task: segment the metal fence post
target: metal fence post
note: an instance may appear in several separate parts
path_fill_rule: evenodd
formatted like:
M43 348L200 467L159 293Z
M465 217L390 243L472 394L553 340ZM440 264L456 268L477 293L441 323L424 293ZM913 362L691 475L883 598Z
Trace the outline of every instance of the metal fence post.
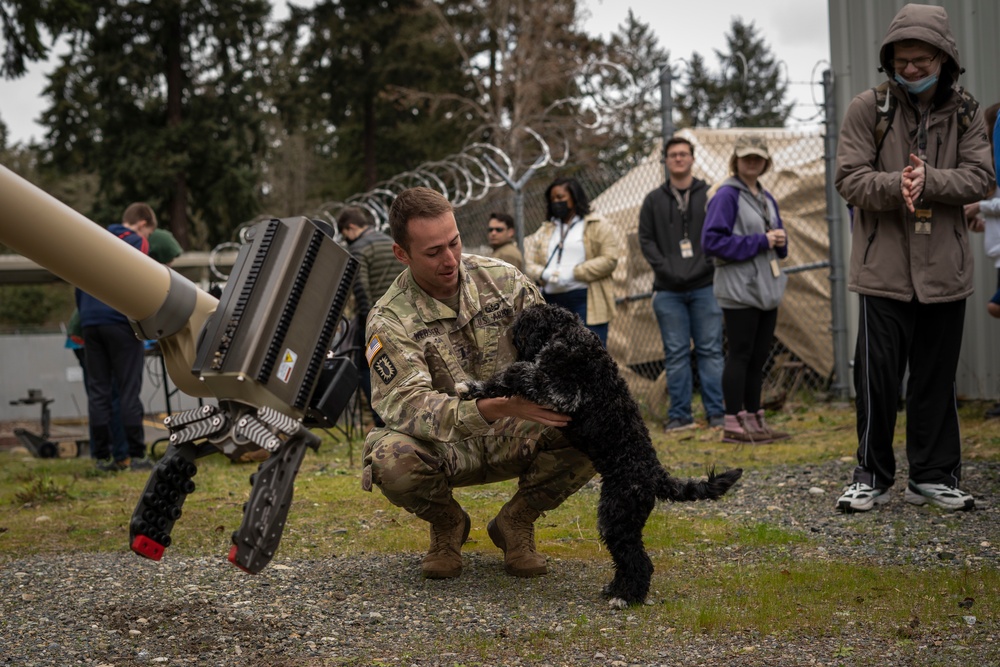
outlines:
M824 96L825 125L824 140L826 205L829 235L832 336L835 378L830 388L832 393L842 399L849 398L849 356L846 300L847 296L843 250L843 226L840 199L834 185L835 161L838 138L833 76L831 70L825 70L822 77Z
M511 179L507 175L497 163L486 154L482 157L507 184L512 190L514 194L514 215L517 244L522 253L524 252L524 187L536 172L536 165L531 166L516 182Z
M660 73L661 111L661 129L663 140L663 146L666 146L666 142L674 135L674 126L672 118L673 109L672 94L672 70L668 59L662 66ZM664 179L666 180L669 176L667 169L666 160L663 161Z

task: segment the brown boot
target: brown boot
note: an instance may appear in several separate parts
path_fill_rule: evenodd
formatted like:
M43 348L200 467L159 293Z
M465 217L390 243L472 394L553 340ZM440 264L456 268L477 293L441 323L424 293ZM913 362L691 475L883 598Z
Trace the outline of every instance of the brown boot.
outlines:
M417 516L430 523L430 547L422 563L422 573L425 578L434 579L456 578L461 574L462 566L461 548L467 539L470 531L471 521L468 515L453 499L448 505L436 505Z
M754 420L759 431L763 433L768 441L774 441L787 439L791 436L786 432L774 430L767 422L765 418L765 411L761 409L754 415L748 415L748 419Z
M766 425L762 426L758 419L756 414L745 411L742 411L737 415L744 428L750 436L755 444L765 444L773 441L769 431L765 429Z
M487 531L494 544L504 552L505 571L512 576L531 577L547 574L546 558L535 550L533 522L540 516L540 512L530 507L521 496L516 494L511 500L503 506L497 516L488 524Z
M746 444L752 444L759 441L755 436L764 434L757 434L749 428L747 412L742 411L736 415L726 414L724 418L723 442Z

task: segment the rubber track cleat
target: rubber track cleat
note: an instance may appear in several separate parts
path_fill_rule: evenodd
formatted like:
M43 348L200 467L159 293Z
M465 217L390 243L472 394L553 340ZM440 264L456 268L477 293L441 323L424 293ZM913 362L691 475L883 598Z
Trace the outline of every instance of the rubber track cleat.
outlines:
M132 516L129 527L130 549L138 555L157 561L161 559L165 549L171 545L170 533L174 523L182 514L181 508L188 494L194 491L195 485L191 478L196 474L197 468L193 461L197 454L197 448L190 444L177 446L171 445L153 468Z
M320 438L303 427L258 467L258 471L251 476L251 494L244 508L243 520L240 526L232 535L232 545L228 558L234 565L251 574L257 574L271 561L278 547L292 500L295 479L307 448L318 449Z

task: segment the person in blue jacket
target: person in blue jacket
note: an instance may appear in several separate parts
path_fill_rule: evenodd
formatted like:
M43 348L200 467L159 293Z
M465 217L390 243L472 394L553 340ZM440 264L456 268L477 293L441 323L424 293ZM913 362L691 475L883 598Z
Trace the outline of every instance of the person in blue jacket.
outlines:
M143 410L140 396L143 370L144 344L136 336L126 316L80 289L76 289L75 294L83 335L86 369L86 384L93 456L97 459L97 469L108 472L128 469L139 470L152 469L152 464L146 455ZM148 237L157 225L155 214L146 203L133 203L124 212L121 224L110 224L108 231L144 254L148 254ZM127 457L117 458L121 453L112 452L112 391L115 384L119 390L121 418L128 446Z
M722 381L725 408L723 442L758 443L787 438L788 434L776 431L767 424L761 404L763 369L771 347L777 319L777 308L788 280L777 260L787 257L787 238L775 200L758 179L772 167L766 140L761 135L747 134L737 140L730 162L730 175L709 201L701 241L703 252L715 260L714 294L723 312L728 345Z

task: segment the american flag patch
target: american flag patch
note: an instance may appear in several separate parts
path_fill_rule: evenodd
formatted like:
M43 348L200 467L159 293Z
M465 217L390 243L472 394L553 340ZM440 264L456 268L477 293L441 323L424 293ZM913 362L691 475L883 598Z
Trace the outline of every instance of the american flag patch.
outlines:
M370 367L374 358L382 349L382 345L380 340L377 335L373 335L367 346L365 354L367 363Z

